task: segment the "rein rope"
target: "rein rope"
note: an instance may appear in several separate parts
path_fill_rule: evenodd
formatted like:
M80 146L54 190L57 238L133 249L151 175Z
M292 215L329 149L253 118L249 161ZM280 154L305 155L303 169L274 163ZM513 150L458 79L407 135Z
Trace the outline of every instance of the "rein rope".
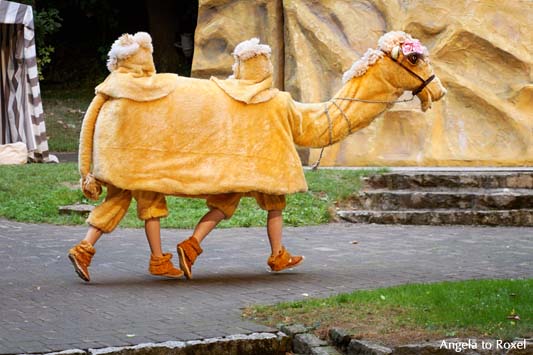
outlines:
M350 122L346 114L336 102L336 100L368 103L385 104L403 103L413 101L415 96L421 92L435 77L435 74L431 75L428 79L424 79L416 73L395 59L391 57L390 58L395 62L423 83L411 92L411 97L407 99L389 101L361 99L355 98L335 97L326 102L324 112L326 115L328 121L329 137L328 147L338 142L333 142L332 122L329 111L330 104L335 105L346 121L348 125L348 135L353 134ZM321 161L325 147L322 147L317 161L312 165L311 170L317 170Z

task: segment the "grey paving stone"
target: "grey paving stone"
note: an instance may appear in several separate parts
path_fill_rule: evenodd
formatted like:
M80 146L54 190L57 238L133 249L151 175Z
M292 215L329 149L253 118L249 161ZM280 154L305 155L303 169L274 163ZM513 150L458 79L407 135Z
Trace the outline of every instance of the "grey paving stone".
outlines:
M306 333L302 334L298 334L294 336L293 341L293 350L296 352L306 354L310 354L313 348L327 345L327 342L320 339L316 336L310 333Z
M342 355L342 353L338 351L335 347L331 346L323 346L319 347L316 347L312 348L310 354L313 355Z
M299 324L293 324L291 325L281 325L280 328L281 331L290 336L294 336L298 334L305 333L309 331L308 327L303 326L305 325Z
M373 342L360 340L356 339L352 339L349 344L347 350L347 354L352 355L388 355L392 353L392 349Z
M333 327L328 332L329 338L334 345L344 348L348 346L351 340L351 335L345 330L346 329Z
M291 271L275 274L266 272L266 259L269 253L265 228L233 229L217 229L203 244L204 252L194 265L194 280L167 280L153 277L147 273L149 253L143 229L119 229L109 235L104 235L96 246L97 252L90 269L92 281L86 284L76 276L66 256L68 249L84 237L87 227L59 226L17 223L0 219L0 298L2 302L0 309L0 354L46 351L51 346L54 351L73 348L105 347L107 343L124 346L138 343L135 339L151 339L159 341L196 339L227 335L226 328L243 329L249 333L267 331L273 329L241 318L242 308L252 304L272 304L280 301L297 300L409 282L421 282L483 278L533 278L533 228L448 226L444 227L334 224L313 227L285 228L284 243L291 252L306 255L303 265ZM191 230L162 229L163 249L175 253L175 243L189 237Z

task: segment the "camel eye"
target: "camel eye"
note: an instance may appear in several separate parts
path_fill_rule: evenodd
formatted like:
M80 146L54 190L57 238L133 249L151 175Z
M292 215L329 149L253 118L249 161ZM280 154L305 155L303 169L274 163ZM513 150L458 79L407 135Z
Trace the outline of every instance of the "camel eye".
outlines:
M411 53L407 55L407 58L412 65L416 64L420 57L418 53Z

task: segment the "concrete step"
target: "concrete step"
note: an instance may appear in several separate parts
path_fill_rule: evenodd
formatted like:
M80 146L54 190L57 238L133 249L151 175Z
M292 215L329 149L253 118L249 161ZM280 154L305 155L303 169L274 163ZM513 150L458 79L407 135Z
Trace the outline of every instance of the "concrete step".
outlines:
M443 191L392 190L369 190L360 192L359 195L352 197L341 206L347 206L347 209L374 210L398 210L421 209L465 209L488 210L533 209L533 189L456 189Z
M467 225L511 226L533 226L533 209L505 210L456 210L452 209L440 210L423 210L384 211L368 210L345 210L337 211L337 216L344 220L354 223L398 224L427 225L442 225L446 224Z
M466 171L441 171L421 172L417 171L407 172L396 172L379 175L374 175L364 179L364 188L369 189L392 189L390 190L403 189L436 188L484 188L488 189L503 188L528 189L533 189L533 171Z

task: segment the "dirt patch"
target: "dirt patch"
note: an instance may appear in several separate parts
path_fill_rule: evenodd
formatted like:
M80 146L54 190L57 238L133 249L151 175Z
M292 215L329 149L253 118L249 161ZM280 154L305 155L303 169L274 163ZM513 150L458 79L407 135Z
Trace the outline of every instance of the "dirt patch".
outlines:
M355 309L332 307L328 307L309 311L304 309L298 310L291 309L291 316L285 316L280 312L275 314L255 312L251 309L246 309L244 313L245 317L271 326L275 326L281 323L288 324L303 324L314 329L313 333L322 339L327 339L329 329L333 327L344 328L353 338L373 341L391 347L419 342L443 339L447 337L481 337L485 335L478 332L457 332L449 335L444 331L430 330L410 324L406 310L397 308L390 308L375 310L357 308Z

